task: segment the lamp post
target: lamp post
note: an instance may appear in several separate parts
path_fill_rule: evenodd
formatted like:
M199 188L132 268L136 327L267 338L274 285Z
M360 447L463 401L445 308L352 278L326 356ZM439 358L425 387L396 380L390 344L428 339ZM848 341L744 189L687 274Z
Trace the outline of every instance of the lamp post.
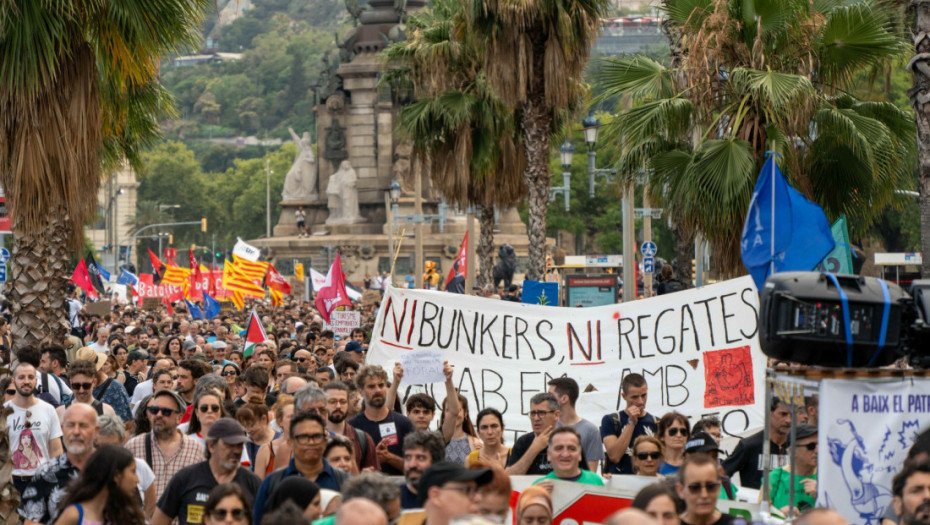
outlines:
M565 141L560 148L560 158L563 171L562 175L564 184L560 187L550 187L550 200L554 199L555 195L559 193L563 195L565 211L570 211L570 170L575 149L567 136Z
M630 185L625 185L622 189L622 229L623 297L624 302L635 300L637 288L634 275L635 255L635 241L633 227L633 193ZM599 128L601 124L592 111L582 122L585 139L588 149L589 195L594 198L595 179L597 175L604 175L609 182L612 175L617 173L615 169L596 169L596 148Z
M419 205L416 209L417 213L410 215L399 215L398 204L402 189L395 178L389 187L392 217L392 225L390 238L392 254L390 277L393 285L395 253L398 248L393 244L399 219L406 224L412 224L416 225L415 234L417 248L416 259L416 265L423 267L422 238L421 228L423 224L431 224L435 220L439 222L440 232L444 231L447 206L443 199L438 206L439 214L422 214ZM422 275L416 268L414 272L416 286L422 287ZM416 179L419 183L419 173ZM417 189L421 189L418 182ZM422 193L418 191L418 196Z
M266 159L266 232L266 238L271 238L271 211L270 188L270 177L273 172L270 168L270 159Z

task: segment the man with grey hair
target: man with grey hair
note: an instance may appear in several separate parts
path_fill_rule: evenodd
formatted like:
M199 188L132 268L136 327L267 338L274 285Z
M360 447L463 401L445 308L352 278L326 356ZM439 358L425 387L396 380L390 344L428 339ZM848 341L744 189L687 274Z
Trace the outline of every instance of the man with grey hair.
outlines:
M155 475L151 468L143 459L135 458L136 466L136 471L139 481L137 485L142 499L147 519L151 519L156 507ZM99 429L96 440L97 446L109 445L124 446L126 442L127 434L124 424L117 416L106 414L98 418Z
M388 521L387 516L383 509L373 502L364 498L357 498L353 500L342 504L336 514L334 522L337 525L387 525Z
M295 411L308 412L314 413L326 420L328 415L327 404L328 397L326 392L321 389L317 386L312 384L308 384L297 391L294 395L294 401Z
M554 470L547 457L547 448L550 435L557 425L560 414L558 400L552 393L545 392L534 395L531 399L529 416L533 432L524 434L516 440L510 454L505 471L508 475L545 475Z
M379 472L364 472L347 480L343 487L342 495L344 503L357 498L364 498L378 504L385 512L389 521L395 520L401 514L400 495L400 487L390 478Z
M235 483L241 486L253 499L261 483L261 478L240 465L244 445L249 439L243 427L233 418L220 418L211 427L206 437L206 460L181 469L171 479L158 501L151 525L170 525L176 517L178 525L201 523L205 504L212 489L222 483Z
M232 362L226 359L228 346L226 342L218 338L218 339L210 344L213 350L213 359L208 364L223 366Z

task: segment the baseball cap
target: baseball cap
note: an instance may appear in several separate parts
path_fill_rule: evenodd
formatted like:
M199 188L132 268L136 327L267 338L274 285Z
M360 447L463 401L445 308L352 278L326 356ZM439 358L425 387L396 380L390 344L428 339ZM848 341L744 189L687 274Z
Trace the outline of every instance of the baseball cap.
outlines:
M127 364L137 360L146 360L149 358L149 354L140 350L133 350L128 354L127 359Z
M75 360L87 360L93 362L97 371L101 370L106 361L106 356L100 353L95 352L92 348L85 346L78 350L75 355Z
M239 444L251 441L242 425L232 418L226 417L217 420L211 427L207 435L208 438L219 439L228 444Z
M801 424L796 427L795 432L795 441L799 440L818 434L818 430L815 426L808 424Z
M361 344L354 340L348 342L345 346L344 351L349 352L363 352L363 348L362 348Z
M475 481L479 487L490 483L493 477L493 472L489 469L466 469L463 465L446 461L442 461L433 464L422 474L418 484L418 488L417 493L421 504L424 504L427 498L429 488L436 486L440 487L449 482L456 481L464 482L471 481Z
M684 452L687 453L710 452L721 452L715 439L710 434L703 432L697 432L691 436L689 440L685 443Z

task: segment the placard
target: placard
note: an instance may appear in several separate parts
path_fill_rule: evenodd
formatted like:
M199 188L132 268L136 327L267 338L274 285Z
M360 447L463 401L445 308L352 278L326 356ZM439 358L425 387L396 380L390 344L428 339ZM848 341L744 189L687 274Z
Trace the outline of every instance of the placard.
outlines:
M157 310L162 303L161 298L157 297L144 297L142 300L142 308L145 310Z
M346 336L350 334L353 329L358 328L361 324L361 312L356 310L336 310L331 313L330 317L334 334L342 336Z
M400 362L403 368L403 375L402 384L411 385L437 383L441 383L445 382L445 377L443 373L443 365L444 355L443 350L427 349L402 353L400 356Z
M89 302L85 304L85 310L88 314L93 315L102 316L107 314L112 311L111 301L107 300L102 300L95 302Z

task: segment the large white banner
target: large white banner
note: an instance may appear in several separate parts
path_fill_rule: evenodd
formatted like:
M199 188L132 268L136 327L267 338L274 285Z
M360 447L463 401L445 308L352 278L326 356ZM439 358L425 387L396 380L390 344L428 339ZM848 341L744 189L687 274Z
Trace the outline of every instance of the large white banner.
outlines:
M758 345L758 294L750 276L713 285L630 303L588 308L563 308L525 304L433 291L389 288L382 300L366 360L383 366L390 373L402 353L424 349L443 349L446 358L454 367L454 381L461 394L468 398L472 417L483 407L493 407L503 412L510 444L514 435L529 431L529 399L536 393L546 391L549 379L565 375L575 378L583 393L576 407L582 416L599 425L604 414L624 407L619 388L622 377L631 373L643 374L649 384L647 410L657 417L674 409L693 418L714 414L721 418L725 433L738 434L763 425L765 358ZM401 389L402 400L416 391L429 391L439 403L446 397L442 383Z
M930 379L926 378L823 380L820 389L818 448L818 505L837 509L852 524L878 523L892 500L891 481L900 468L916 436L930 425Z

